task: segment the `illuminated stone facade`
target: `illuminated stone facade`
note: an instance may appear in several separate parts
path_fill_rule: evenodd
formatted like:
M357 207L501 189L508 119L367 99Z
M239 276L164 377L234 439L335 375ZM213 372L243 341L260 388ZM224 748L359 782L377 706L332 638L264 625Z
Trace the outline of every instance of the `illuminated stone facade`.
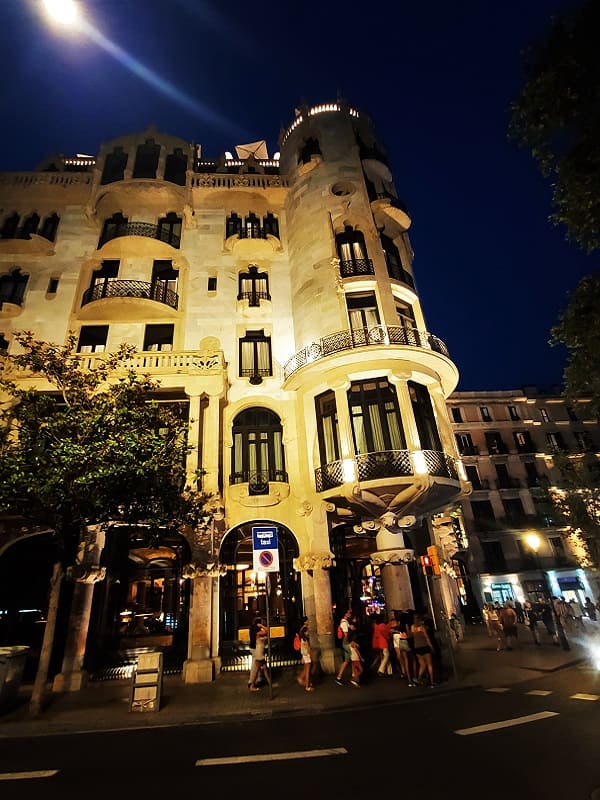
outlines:
M443 342L428 328L415 286L409 233L411 218L398 197L385 152L367 116L342 103L300 109L280 140L280 158L201 160L198 147L154 130L108 141L95 157L53 158L33 172L0 175L0 346L10 349L13 330L32 330L36 337L61 343L72 329L89 364L124 341L138 348L136 367L160 380L165 396L189 402L191 452L189 475L202 468L202 489L215 494L222 519L215 528L213 562L207 570L186 569L186 548L155 560L172 571L158 593L149 575L151 557L130 560L141 569L137 593L104 602L134 616L135 607L164 612L171 631L187 615L187 654L183 674L186 681L211 680L245 637L251 615L264 612L265 584L252 570L251 530L257 523L277 526L284 565L268 586L274 634L288 646L301 613L310 615L326 672L335 670L334 623L345 604L360 605L366 573L380 584L390 607L412 605L410 531L468 491L445 402L458 383L458 372ZM136 635L113 625L104 638L130 642ZM108 579L93 585L94 592L124 591L110 583L111 563L107 556Z

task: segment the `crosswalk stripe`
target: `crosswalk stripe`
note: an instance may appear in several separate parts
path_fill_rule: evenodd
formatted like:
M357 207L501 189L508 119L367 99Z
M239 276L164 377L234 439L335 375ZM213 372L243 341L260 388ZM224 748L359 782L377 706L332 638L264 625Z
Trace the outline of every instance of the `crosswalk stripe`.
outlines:
M600 696L595 694L579 693L575 693L577 694L571 695L571 699L589 700L590 701L599 700Z
M552 694L552 692L547 690L531 690L526 693L527 695L536 696L547 696L551 694Z
M460 729L454 731L455 734L466 736L519 725L528 723L556 716L558 716L558 712L545 711L539 713L500 721L498 722L481 725L468 728Z
M508 692L511 690L509 688L501 687L492 687L494 688L489 688L485 689L486 692L493 693L503 693Z
M266 762L281 760L288 760L310 758L337 755L344 755L348 753L346 747L337 747L312 750L265 754L259 754L244 756L221 757L213 758L200 759L196 761L195 766L214 766L232 764Z
M0 780L13 780L30 779L51 777L57 774L59 770L37 770L39 771L18 772L0 773Z

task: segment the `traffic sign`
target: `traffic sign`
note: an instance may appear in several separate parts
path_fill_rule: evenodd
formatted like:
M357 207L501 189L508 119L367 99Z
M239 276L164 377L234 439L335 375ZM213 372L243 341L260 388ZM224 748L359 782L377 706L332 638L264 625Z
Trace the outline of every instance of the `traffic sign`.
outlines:
M279 563L278 540L277 526L265 525L263 526L252 526L253 550L253 567L254 571L275 572L279 571Z

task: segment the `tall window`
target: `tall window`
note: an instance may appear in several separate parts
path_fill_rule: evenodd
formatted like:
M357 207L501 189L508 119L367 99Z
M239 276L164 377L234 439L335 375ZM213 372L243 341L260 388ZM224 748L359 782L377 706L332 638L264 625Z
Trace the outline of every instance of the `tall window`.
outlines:
M342 277L345 277L368 274L373 274L373 269L372 262L367 257L367 252L363 234L359 231L355 230L350 226L346 226L344 232L336 235L336 244L338 256L340 260L340 269Z
M458 450L461 455L475 455L479 452L477 447L473 443L470 433L467 432L463 433L459 433L455 434Z
M487 406L484 406L480 407L480 412L482 421L487 422L492 421L491 413L490 412L488 407Z
M543 407L539 409L539 411L542 422L547 423L551 421L549 413L547 409Z
M508 449L502 438L501 434L497 432L485 432L486 446L490 455L504 454L508 452Z
M395 388L384 378L353 382L348 393L348 397L355 449L357 454L406 449L406 443Z
M261 238L261 230L260 221L254 212L250 212L245 218L244 223L244 236L247 238Z
M35 212L25 218L21 229L20 238L27 239L32 235L37 233L40 221L40 216Z
M339 460L340 456L340 449L337 410L334 391L328 391L315 398L315 402L317 423L317 432L319 445L320 461L322 465L332 463Z
M257 331L247 331L245 336L239 340L239 373L240 377L248 377L251 383L257 384L261 382L263 377L272 376L271 338L266 336L263 330Z
M242 228L242 221L240 217L234 212L226 219L226 238L236 235L240 237Z
M396 298L395 301L396 312L399 324L405 329L412 330L417 327L414 312L412 307L410 304Z
M172 266L172 260L154 260L153 265L151 283L151 299L171 305L168 301L170 293L176 294L178 283L178 273Z
M26 286L30 276L21 274L21 269L18 267L13 269L10 273L0 276L0 303L9 303L20 306L22 305Z
M399 251L392 239L384 234L381 234L380 238L387 267L388 275L391 279L406 282L406 274L403 268Z
M160 152L160 145L156 144L154 139L148 139L145 143L138 146L136 153L136 157L133 172L133 178L145 179L156 178L157 171Z
M77 351L81 353L90 353L101 352L105 351L108 334L108 325L99 325L97 326L84 326L81 328L78 342Z
M93 272L90 289L92 290L92 299L96 300L110 295L110 284L117 279L120 262L117 260L104 260L102 264L101 268Z
M257 266L250 266L247 272L239 273L238 301L245 299L249 301L249 306L260 306L260 300L270 300L268 277L267 273L259 272Z
M451 409L453 420L454 422L458 423L462 423L463 421L461 408L459 407L452 407Z
M18 213L14 212L13 214L5 218L0 234L0 238L5 239L11 239L16 237L20 218Z
M516 421L520 420L517 408L513 405L509 405L508 408L509 415L511 420Z
M174 212L170 212L164 217L158 220L158 238L162 241L167 243L179 249L182 229L182 219Z
M39 231L39 235L48 240L49 241L55 241L57 229L59 222L59 215L55 212L45 218Z
M173 153L169 153L166 157L165 165L164 180L182 186L186 184L187 157L183 152L181 148L176 148Z
M105 221L98 246L100 247L107 242L119 236L124 235L127 230L128 220L122 213L118 212Z
M443 450L438 430L430 395L426 386L412 381L408 381L408 388L416 424L422 449L426 450L439 451Z
M346 302L348 311L350 326L352 332L354 344L359 345L367 344L372 341L369 337L369 331L380 324L380 320L375 293L373 292L356 292L346 295Z
M588 431L573 431L573 433L577 446L579 452L583 452L592 451L594 448L594 443L592 437Z
M268 494L269 481L287 482L287 475L285 471L285 464L282 427L280 419L274 412L264 408L252 407L240 413L234 420L232 433L233 437L232 462L230 483L249 483L250 494Z
M113 151L106 156L101 181L103 185L124 179L124 173L128 158L127 154L123 152L123 147L115 147Z
M465 466L467 478L471 483L474 490L480 490L485 487L483 487L477 467L473 465L467 465Z
M145 327L143 351L171 351L173 346L174 324L150 324Z
M547 442L549 447L552 451L566 451L567 449L565 442L561 433L559 432L548 432L546 435Z
M538 451L534 444L529 431L519 431L512 433L519 453L534 453Z
M263 218L263 231L265 235L271 235L279 239L279 223L277 218L270 211Z

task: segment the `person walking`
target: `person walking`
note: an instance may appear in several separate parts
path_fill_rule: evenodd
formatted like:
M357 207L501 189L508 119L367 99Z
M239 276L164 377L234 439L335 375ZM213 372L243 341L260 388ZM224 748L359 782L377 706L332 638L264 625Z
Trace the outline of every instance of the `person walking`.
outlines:
M257 691L257 688L251 688L254 686L258 676L258 666L256 660L256 643L259 630L263 627L260 616L255 616L251 623L249 630L249 648L251 656L251 661L250 670L248 678L248 689L252 691Z
M255 659L256 663L256 674L248 689L253 692L259 691L259 687L256 686L256 681L261 674L269 687L271 687L271 680L267 666L265 652L267 641L267 629L261 621L256 637Z
M391 625L383 621L382 615L377 615L373 624L372 637L372 645L373 651L376 655L374 660L373 667L376 667L376 672L378 676L386 675L391 676L393 671L390 659L390 651Z
M413 679L414 673L414 669L412 649L412 636L410 632L411 620L411 615L405 611L396 612L397 627L392 631L392 641L400 670L400 678L407 678L409 688L416 685Z
M305 688L305 691L310 692L315 691L312 682L312 650L310 640L308 618L303 616L302 625L299 632L301 649L300 650L302 665L302 673L299 679L299 683Z
M351 683L355 688L360 688L360 678L363 672L363 658L356 637L356 632L353 630L348 633L348 644L351 654Z
M499 613L506 650L511 651L517 647L517 616L515 610L507 599Z
M502 625L500 620L499 609L496 605L488 604L488 617L491 631L497 642L497 651L502 651L505 647Z
M574 626L575 630L583 631L585 630L583 622L584 611L582 606L578 599L574 597L569 603L571 611L571 615L574 622Z
M411 632L413 637L414 649L417 659L418 664L417 683L423 683L427 674L430 688L435 687L433 671L433 656L434 648L421 615L415 614L411 628Z
M517 599L514 604L514 608L517 616L517 624L525 624L525 619L524 608L521 602Z
M593 621L597 621L597 612L596 607L589 597L586 597L584 607L585 611L590 619Z
M537 646L541 645L539 634L537 627L540 620L539 612L536 604L532 604L530 601L526 601L524 609L525 615L525 623L530 629L533 641Z
M338 685L343 685L342 678L346 669L350 666L351 668L351 651L349 645L348 637L350 632L355 630L355 626L353 620L352 610L348 609L343 616L339 624L342 634L342 638L343 660L336 676L335 681Z

